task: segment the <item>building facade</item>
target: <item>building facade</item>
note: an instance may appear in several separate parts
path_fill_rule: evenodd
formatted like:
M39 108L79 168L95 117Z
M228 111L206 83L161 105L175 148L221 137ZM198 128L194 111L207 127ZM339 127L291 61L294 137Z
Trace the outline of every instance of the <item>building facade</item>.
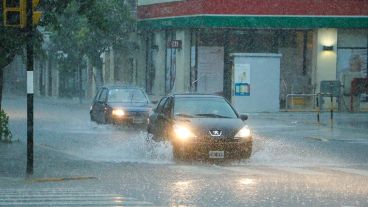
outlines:
M262 64L237 63L236 56L249 57L280 57L279 66L274 69L278 71L279 82L274 86L279 88L271 93L278 93L277 105L279 109L285 108L290 102L288 94L315 94L320 92L320 82L326 80L338 80L341 75L349 66L349 59L353 56L359 56L361 63L361 72L363 76L367 77L368 19L368 0L337 0L331 1L309 0L302 1L290 0L174 0L138 0L138 32L137 37L141 43L140 52L144 53L144 57L138 57L137 71L142 71L145 77L137 76L137 78L145 78L146 91L154 96L161 96L175 92L186 92L190 91L223 94L228 100L235 101L237 94L249 99L253 96L267 92L257 90L270 82L273 71L265 72L260 75L256 67L267 67L268 59L262 59ZM290 103L305 108L314 108L315 101L313 96L306 96ZM249 72L248 82L238 88L236 74L240 71ZM329 105L327 98L324 104ZM337 107L335 98L333 104Z

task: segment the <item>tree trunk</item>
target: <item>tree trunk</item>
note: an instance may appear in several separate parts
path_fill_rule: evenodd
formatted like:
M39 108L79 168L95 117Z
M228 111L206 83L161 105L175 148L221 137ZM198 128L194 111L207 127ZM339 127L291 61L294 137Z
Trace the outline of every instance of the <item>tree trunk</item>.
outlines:
M78 65L78 73L79 81L78 79L79 94L79 101L81 105L82 103L82 70L79 64Z
M96 81L96 86L97 88L101 87L104 83L103 82L103 78L102 67L95 66L97 67L95 67L96 69L96 75L95 79L96 77L95 83Z
M104 85L103 69L103 63L100 57L100 53L95 53L93 58L91 58L93 66L96 68L96 72L95 77L96 88L98 88Z

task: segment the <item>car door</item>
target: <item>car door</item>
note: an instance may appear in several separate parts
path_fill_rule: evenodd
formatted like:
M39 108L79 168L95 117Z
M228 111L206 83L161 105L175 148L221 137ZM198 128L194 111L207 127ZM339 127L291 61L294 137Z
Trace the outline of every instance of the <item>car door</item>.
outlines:
M157 136L159 135L158 124L159 123L158 120L159 115L162 114L163 108L166 102L167 98L168 97L165 97L161 99L151 116L149 117L150 123L149 121L148 132L154 134L152 135Z
M168 137L169 127L173 127L171 126L172 120L172 113L173 97L169 97L165 103L163 107L162 112L158 117L158 124L157 124L159 132L160 137L164 138L162 139L167 139Z
M107 99L108 89L104 88L100 89L102 90L99 97L98 97L97 101L95 105L96 116L98 121L104 123L105 121L105 111L106 103Z
M90 110L92 120L96 120L97 114L97 103L100 95L102 91L102 89L99 89L96 94L91 105L91 112Z

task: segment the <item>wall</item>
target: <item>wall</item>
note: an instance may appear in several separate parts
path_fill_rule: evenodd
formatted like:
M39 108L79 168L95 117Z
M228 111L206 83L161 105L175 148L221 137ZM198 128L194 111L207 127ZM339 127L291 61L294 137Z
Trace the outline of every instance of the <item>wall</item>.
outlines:
M160 32L155 32L154 37L154 43L157 47L152 51L150 51L154 53L152 55L155 72L154 83L152 93L153 91L153 95L157 96L161 96L165 95L165 75L166 73L165 62L166 46L165 33L166 32L162 31Z
M154 4L163 3L172 2L183 1L181 0L138 0L138 5L147 5Z
M174 87L175 92L187 92L189 91L190 83L189 85L190 79L190 55L191 51L190 46L190 32L187 30L180 30L176 32L176 39L182 41L182 47L181 49L177 49L176 60L176 76L175 89Z
M337 53L336 55L337 47L337 29L318 29L316 32L316 40L314 44L315 56L316 54L315 70L314 83L316 87L316 92L319 93L320 91L320 82L323 80L336 80L336 75ZM333 51L323 51L323 46L333 46ZM329 99L325 99L324 101L325 107L330 106L330 102ZM336 103L334 103L334 107L336 107Z
M319 91L320 81L325 80L335 80L336 78L336 60L337 54L336 56L337 40L337 30L335 29L318 29L317 34L317 39L318 37L316 44L314 48L316 51L317 56L316 71L317 79L315 80L317 85L317 91ZM333 51L323 51L322 47L325 45L326 46L333 46Z
M368 13L368 5L366 0L335 0L331 1L311 0L296 1L296 0L226 0L188 0L184 1L162 0L140 0L138 3L138 15L139 19L166 17L182 16L187 15L214 14L245 15L291 15L314 16L366 16ZM170 3L156 4L160 2L168 2ZM148 3L153 5L147 5Z

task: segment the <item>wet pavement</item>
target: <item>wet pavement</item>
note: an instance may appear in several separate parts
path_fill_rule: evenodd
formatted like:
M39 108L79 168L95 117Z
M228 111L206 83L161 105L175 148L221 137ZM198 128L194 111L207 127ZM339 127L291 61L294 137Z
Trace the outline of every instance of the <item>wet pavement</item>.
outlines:
M333 125L331 128L329 112L321 113L321 124L317 124L316 114L303 112L258 113L250 114L247 123L254 131L254 148L252 156L249 160L215 164L195 161L177 163L173 161L170 143L146 142L144 129L95 124L89 121L88 111L89 103L79 104L77 100L58 100L35 97L35 156L34 175L27 179L25 174L26 158L26 141L25 98L8 97L3 101L6 112L10 115L10 126L15 138L20 140L10 144L0 143L0 206L21 206L26 203L30 206L84 205L107 206L368 206L368 115L364 113L335 113ZM78 197L71 196L74 191Z

